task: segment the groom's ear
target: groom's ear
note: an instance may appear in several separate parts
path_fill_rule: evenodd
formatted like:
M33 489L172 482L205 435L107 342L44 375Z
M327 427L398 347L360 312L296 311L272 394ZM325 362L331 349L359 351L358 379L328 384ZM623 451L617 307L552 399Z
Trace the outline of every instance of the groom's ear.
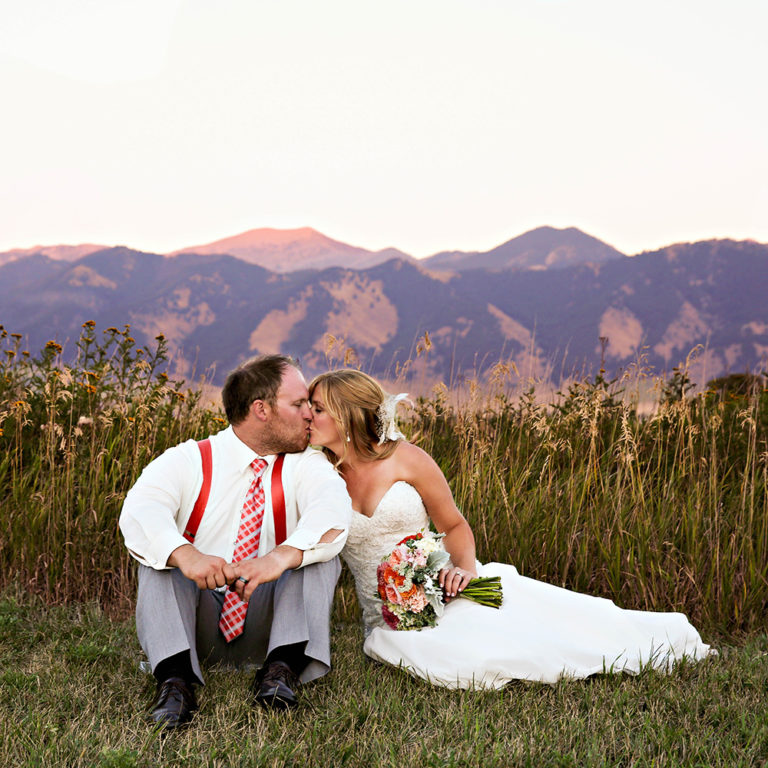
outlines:
M268 406L263 400L257 399L252 402L250 408L250 413L258 420L264 422L267 420L271 411Z

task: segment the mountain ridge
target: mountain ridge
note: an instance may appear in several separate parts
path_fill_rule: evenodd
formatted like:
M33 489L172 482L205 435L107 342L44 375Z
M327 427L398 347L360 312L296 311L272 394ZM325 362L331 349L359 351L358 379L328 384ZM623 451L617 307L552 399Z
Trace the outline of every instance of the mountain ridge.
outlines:
M168 337L180 375L189 376L193 359L200 369L215 366L215 381L245 358L261 352L285 352L300 357L308 376L339 364L345 359L378 376L449 382L473 373L485 376L496 361L511 362L526 376L551 380L600 365L600 337L608 337L604 361L611 374L643 359L657 371L671 371L699 344L697 383L725 372L765 367L768 354L768 245L727 239L680 244L635 256L547 269L477 269L438 271L418 261L397 258L360 270L343 267L278 273L228 255L182 255L172 258L119 247L95 252L70 263L38 254L0 266L0 324L25 334L30 351L41 347L49 338L76 340L83 321L94 320L99 328L129 324L138 343L151 344L160 331Z
M278 272L295 271L301 269L322 269L334 266L348 266L354 268L367 268L393 257L412 258L407 254L392 248L374 251L350 245L333 239L309 227L294 229L280 229L266 228L254 229L203 245L187 247L165 254L170 257L191 253L206 255L217 254L227 254Z
M528 231L485 252L470 252L452 251L438 253L424 260L431 267L448 267L459 270L470 269L537 269L560 268L581 263L600 263L617 258L626 258L625 254L574 227L560 229L553 227L543 226Z
M417 259L394 247L373 251L333 239L309 227L291 229L258 228L202 245L184 247L164 254L168 258L194 253L202 255L229 255L277 272L285 272L303 269L323 269L335 266L362 269L396 258L417 262L436 272L477 268L507 269L543 269L570 266L576 263L598 263L625 255L575 227L560 229L543 225L515 237L486 252L448 251ZM91 245L73 245L37 246L0 253L0 265L42 252L55 260L73 261L80 257L119 246Z
M21 248L13 249L0 253L0 267L4 264L37 254L43 254L55 260L69 261L73 261L98 250L102 250L109 247L104 245L86 244L80 244L78 245L71 245L35 246L28 248Z

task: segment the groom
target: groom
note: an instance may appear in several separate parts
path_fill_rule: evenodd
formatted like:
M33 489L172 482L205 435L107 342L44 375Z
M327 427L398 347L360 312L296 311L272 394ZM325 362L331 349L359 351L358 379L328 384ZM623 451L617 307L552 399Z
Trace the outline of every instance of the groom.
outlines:
M352 507L343 481L321 453L307 447L311 419L306 382L291 357L270 355L253 359L229 374L221 395L230 426L200 443L190 440L168 450L146 467L125 500L119 522L128 550L140 562L136 617L137 633L157 681L157 693L150 712L154 722L168 729L185 724L197 708L194 686L203 683L200 660L262 665L253 684L254 703L283 710L296 704L295 686L324 675L330 668L329 615L340 568L337 556L346 541Z

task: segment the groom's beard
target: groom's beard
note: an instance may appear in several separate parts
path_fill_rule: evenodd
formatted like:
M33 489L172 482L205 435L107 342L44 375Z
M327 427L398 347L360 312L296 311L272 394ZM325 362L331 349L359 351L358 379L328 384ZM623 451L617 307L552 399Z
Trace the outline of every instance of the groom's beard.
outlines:
M309 435L307 431L308 423L303 422L300 427L275 417L269 424L263 435L264 454L291 453L304 451L309 443Z

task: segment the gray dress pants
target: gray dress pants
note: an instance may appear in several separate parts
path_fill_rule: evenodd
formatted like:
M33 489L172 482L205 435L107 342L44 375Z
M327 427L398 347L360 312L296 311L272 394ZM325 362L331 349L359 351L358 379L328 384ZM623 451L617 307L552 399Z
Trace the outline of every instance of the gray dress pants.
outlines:
M260 585L254 592L249 602L244 633L228 644L218 629L218 622L224 596L221 592L200 589L178 569L156 570L139 564L136 621L138 638L153 670L161 660L189 649L192 668L200 683L204 682L199 662L222 663L236 666L261 665L273 648L306 642L304 653L310 661L299 677L304 683L325 675L330 670L330 616L335 586L340 573L340 564L337 556L331 560L284 572L277 581Z

